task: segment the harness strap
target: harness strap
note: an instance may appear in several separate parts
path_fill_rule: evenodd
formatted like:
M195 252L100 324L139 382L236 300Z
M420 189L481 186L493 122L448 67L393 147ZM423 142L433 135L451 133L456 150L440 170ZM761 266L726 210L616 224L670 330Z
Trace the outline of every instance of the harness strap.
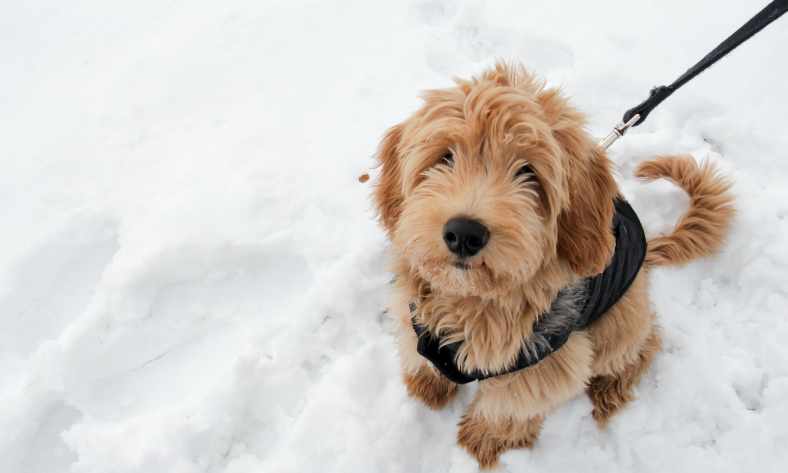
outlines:
M452 382L459 384L464 384L512 373L529 367L539 362L563 346L573 331L574 327L569 327L565 330L555 331L550 328L548 317L541 317L534 323L533 332L544 338L546 343L535 345L530 353L521 349L513 366L498 372L489 372L478 370L467 373L458 368L456 358L462 342L454 342L445 345L424 326L417 322L417 307L415 303L410 303L409 308L411 312L411 324L418 338L417 351L420 355L428 359L433 365L437 369Z

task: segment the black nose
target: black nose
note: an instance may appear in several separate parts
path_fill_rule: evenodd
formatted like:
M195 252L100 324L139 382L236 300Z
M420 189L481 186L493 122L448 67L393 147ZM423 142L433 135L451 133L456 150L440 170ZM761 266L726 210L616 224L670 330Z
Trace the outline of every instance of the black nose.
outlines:
M483 224L478 221L462 217L457 217L449 220L445 225L443 229L443 238L449 250L460 257L469 257L478 253L487 243L489 239L489 231Z

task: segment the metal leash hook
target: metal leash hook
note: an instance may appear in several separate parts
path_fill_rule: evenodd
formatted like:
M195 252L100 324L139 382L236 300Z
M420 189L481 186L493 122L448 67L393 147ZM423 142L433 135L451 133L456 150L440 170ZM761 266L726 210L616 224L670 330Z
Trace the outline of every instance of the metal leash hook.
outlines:
M610 133L603 139L597 145L606 150L614 143L625 134L627 130L636 124L640 118L640 114L635 114L625 124L623 121L616 125Z

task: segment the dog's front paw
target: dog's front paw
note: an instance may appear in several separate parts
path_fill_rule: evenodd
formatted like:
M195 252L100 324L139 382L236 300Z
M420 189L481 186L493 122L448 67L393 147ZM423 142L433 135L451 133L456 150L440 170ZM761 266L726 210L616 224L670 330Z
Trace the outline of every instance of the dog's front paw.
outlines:
M465 415L460 423L457 440L459 445L461 446L478 461L480 468L491 468L497 465L500 454L505 450L505 445L492 435L486 422Z
M498 463L499 458L502 453L509 449L532 448L541 430L543 419L540 415L524 421L518 420L510 420L494 424L484 419L466 415L459 424L458 443L477 459L479 465L482 469L495 467Z
M457 389L457 385L439 374L434 372L429 367L423 366L414 374L405 374L404 381L409 395L420 400L433 409L437 410L445 407L452 398L456 395Z
M592 378L587 389L587 393L593 405L592 415L600 429L605 427L612 416L623 406L630 401L633 397L630 391L623 386L619 379L613 376L597 376Z

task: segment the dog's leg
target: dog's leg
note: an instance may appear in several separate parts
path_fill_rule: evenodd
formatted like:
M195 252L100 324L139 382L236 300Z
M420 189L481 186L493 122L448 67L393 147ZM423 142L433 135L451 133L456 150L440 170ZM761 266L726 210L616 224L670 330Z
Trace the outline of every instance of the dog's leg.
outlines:
M446 406L450 400L454 398L457 390L456 384L450 381L439 373L436 373L430 366L423 366L415 374L407 373L403 373L403 378L409 395L422 401L429 407L435 410L438 410Z
M476 458L481 468L490 468L497 465L500 454L509 449L531 448L537 439L542 427L544 416L538 415L525 419L509 417L492 420L474 413L472 407L470 412L464 416L459 425L458 441L470 454Z
M459 425L458 443L476 458L483 469L495 466L501 453L513 448L531 447L538 437L545 414L557 405L582 393L591 374L591 363L593 352L590 341L584 332L576 332L560 350L534 366L512 375L489 379L481 382L477 395Z
M409 310L400 308L400 313L397 314L398 322L398 349L400 358L402 374L404 383L410 396L420 400L433 409L440 409L446 406L451 399L456 395L457 385L449 380L430 366L428 362L417 351L417 337L411 325Z
M654 357L661 347L661 340L658 328L655 324L640 350L636 359L619 370L609 374L594 376L590 381L587 392L594 406L592 414L599 427L603 428L614 414L620 410L623 406L634 398L633 390L653 361Z

